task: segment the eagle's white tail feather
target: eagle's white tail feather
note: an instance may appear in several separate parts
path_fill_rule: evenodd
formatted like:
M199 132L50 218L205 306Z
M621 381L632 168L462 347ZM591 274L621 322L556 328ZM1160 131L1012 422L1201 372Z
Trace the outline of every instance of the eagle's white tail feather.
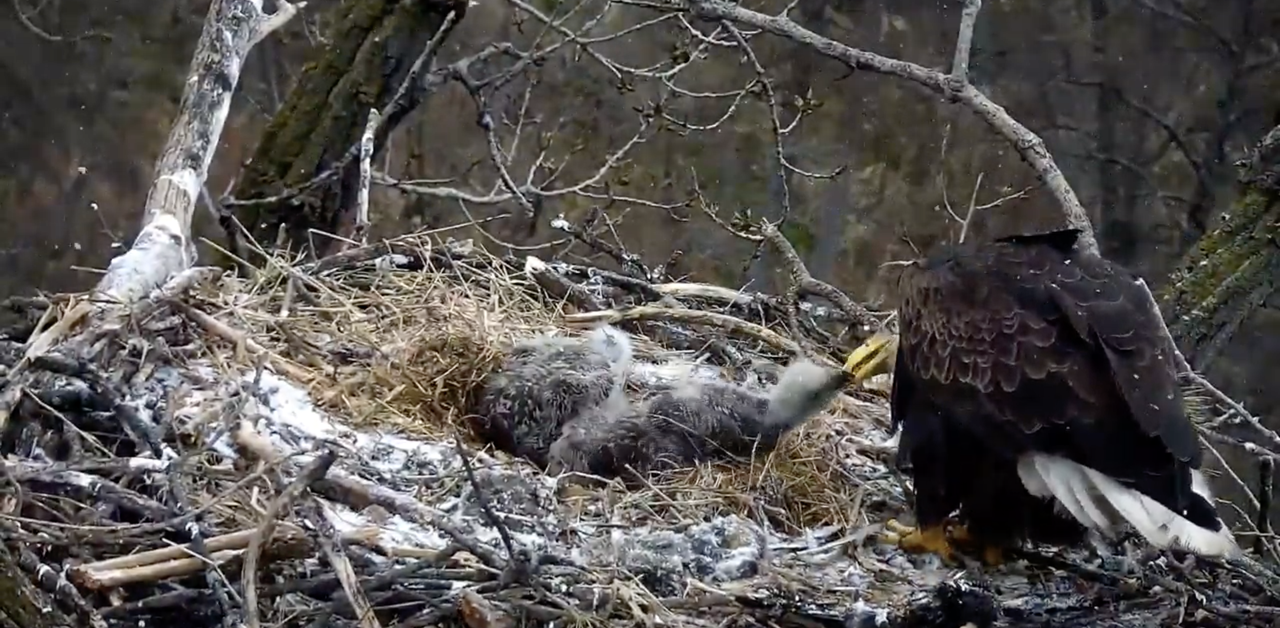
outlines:
M1199 470L1194 469L1191 471L1192 481L1192 491L1200 495L1212 504L1215 499L1208 484L1207 479Z
M1098 471L1062 457L1040 453L1033 453L1022 457L1018 464L1018 472L1024 486L1031 494L1045 498L1053 497L1072 517L1087 527L1109 535L1122 520L1128 523L1152 544L1159 547L1175 547L1206 556L1226 556L1239 551L1234 539L1226 526L1216 532L1198 526L1151 498L1135 490L1125 487L1115 480ZM1202 473L1192 470L1192 490L1212 502L1207 482Z
M1021 458L1018 467L1020 479L1031 494L1047 499L1056 497L1055 506L1058 511L1075 519L1087 527L1108 533L1112 531L1112 517L1103 512L1089 492L1088 480L1081 467L1060 464L1060 458L1048 456L1032 455Z

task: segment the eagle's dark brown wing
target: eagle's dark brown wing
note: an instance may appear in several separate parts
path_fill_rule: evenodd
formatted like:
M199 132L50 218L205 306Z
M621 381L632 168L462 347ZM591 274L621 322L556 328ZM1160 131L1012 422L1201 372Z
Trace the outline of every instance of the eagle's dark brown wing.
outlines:
M900 340L909 368L930 387L938 401L966 411L1013 422L1029 435L1048 425L1097 424L1101 421L1134 420L1146 435L1159 437L1173 456L1198 466L1201 453L1184 409L1168 344L1144 291L1133 275L1099 257L1070 254L1051 244L1000 242L967 252L949 252L931 258L924 268L907 270L901 278Z

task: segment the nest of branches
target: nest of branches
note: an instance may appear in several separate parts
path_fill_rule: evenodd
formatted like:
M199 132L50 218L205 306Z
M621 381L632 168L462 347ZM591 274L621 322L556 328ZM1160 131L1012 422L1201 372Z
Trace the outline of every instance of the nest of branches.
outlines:
M767 305L753 308L766 326L705 307L730 305L715 303L717 288L690 284L652 284L600 269L496 257L465 244L433 244L425 238L407 237L388 244L395 253L372 262L357 254L307 274L276 260L249 280L230 277L197 291L189 305L256 341L266 353L285 363L294 382L305 386L317 405L354 428L388 431L433 443L458 438L475 446L464 420L483 384L513 340L548 333L572 335L604 317L630 332L639 357L652 364L674 359L686 365L700 344L719 344L718 366L727 377L746 377L753 361L789 359L789 334L771 331ZM863 487L848 464L880 465L857 447L870 444L865 433L888 427L885 407L866 394L863 399L842 398L827 417L804 426L771 455L754 463L708 465L654 479L647 490L630 492L622 504L642 504L644 512L695 518L732 513L750 517L763 511L773 525L792 534L810 526L866 524L859 507ZM200 358L226 364L227 371L243 368L216 342ZM489 452L515 465L523 462L500 453ZM646 305L656 294L665 305ZM728 291L724 298L743 300L740 294ZM667 321L670 312L683 321Z
M905 498L881 445L888 412L879 392L847 393L767 457L669 473L636 490L557 483L526 463L486 449L462 428L479 386L513 339L543 333L573 334L605 321L633 335L639 357L651 363L698 358L730 379L746 378L761 361L786 362L800 352L820 361L838 359L854 340L845 332L876 322L839 294L820 307L798 307L798 298L832 290L795 266L792 289L781 297L657 279L649 268L630 273L490 254L467 243L436 241L422 234L362 247L301 267L274 258L246 279L208 268L188 270L126 315L47 352L75 317L83 296L9 302L0 347L6 381L21 375L26 386L10 386L0 443L6 458L0 514L0 585L19 594L0 601L25 626L81 625L422 626L443 623L499 628L521 623L651 622L698 627L738 619L782 625L988 625L996 619L1085 626L1100 622L1096 604L1106 600L1114 626L1190 613L1206 625L1243 624L1272 617L1279 580L1263 569L1199 568L1136 553L1100 557L1058 552L999 573L957 574L873 541L878 521L904 509Z

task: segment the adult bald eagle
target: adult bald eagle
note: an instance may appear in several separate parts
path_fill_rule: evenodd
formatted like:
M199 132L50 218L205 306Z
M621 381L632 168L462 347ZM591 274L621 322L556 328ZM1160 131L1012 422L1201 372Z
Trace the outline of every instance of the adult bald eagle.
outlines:
M878 333L850 355L846 365L856 383L872 375L892 370L891 414L899 439L898 466L914 478L916 530L888 522L903 549L952 557L953 543L975 542L990 565L1002 562L1002 550L1026 540L1064 545L1083 538L1086 527L1110 536L1126 521L1153 545L1220 557L1238 551L1234 539L1217 514L1200 468L1203 457L1177 379L1171 344L1139 278L1100 256L1075 251L1078 230L1065 230L1036 235L1010 237L976 247L951 247L905 266L899 280L899 334Z

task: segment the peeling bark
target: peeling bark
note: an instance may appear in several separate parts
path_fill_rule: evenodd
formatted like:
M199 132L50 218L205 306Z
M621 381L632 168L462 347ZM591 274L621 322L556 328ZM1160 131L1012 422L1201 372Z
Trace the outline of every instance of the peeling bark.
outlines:
M237 218L261 246L271 246L283 225L291 248L323 255L333 243L332 238L312 233L341 234L356 203L359 174L358 159L344 159L360 141L370 108L388 114L375 135L375 146L381 148L390 132L417 106L426 93L417 84L404 91L401 102L387 112L398 91L415 70L415 62L435 39L436 46L461 18L467 6L466 0L347 0L335 10L341 11L320 58L308 65L264 133L234 192ZM337 175L309 188L308 183L343 163ZM236 251L235 226L224 223ZM287 197L264 203L245 202L282 196Z
M1181 269L1174 274L1161 299L1162 312L1169 323L1170 332L1193 366L1202 371L1225 347L1239 327L1275 291L1275 279L1280 270L1280 130L1280 125L1270 131L1256 146L1250 158L1244 162L1240 178L1243 189L1237 202L1217 228L1204 236L1188 254Z

